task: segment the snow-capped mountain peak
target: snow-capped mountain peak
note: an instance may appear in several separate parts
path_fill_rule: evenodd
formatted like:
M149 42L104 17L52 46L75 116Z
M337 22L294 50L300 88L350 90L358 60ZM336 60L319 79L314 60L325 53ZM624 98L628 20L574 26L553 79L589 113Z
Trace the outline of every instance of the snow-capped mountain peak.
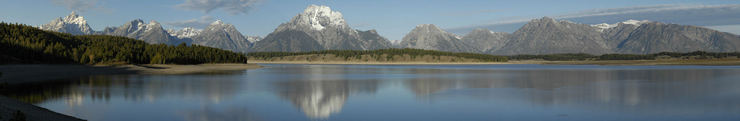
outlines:
M428 32L432 31L437 32L443 32L445 31L433 24L420 24L415 27L413 31L424 31Z
M651 22L647 20L635 20L629 19L631 20L625 20L627 21L620 22L613 24L602 23L600 24L590 25L593 27L598 28L598 30L603 32L604 30L616 27L620 25L620 24L629 25L639 26L645 23Z
M84 18L83 16L79 16L79 15L75 13L77 12L71 12L69 15L63 18L64 19L63 21L67 23L77 24L81 25L83 24L87 24L87 22Z
M234 25L226 23L221 20L217 20L213 22L210 25L205 28L205 30L212 31L221 31L219 30L228 31L236 31L236 29Z
M56 31L74 34L80 35L83 34L92 34L93 32L92 28L87 24L87 22L83 16L79 16L76 12L72 12L67 16L62 18L62 17L59 18L54 20L47 24L39 26L40 29L47 30Z
M304 12L293 18L292 22L299 24L308 25L313 29L316 30L322 30L328 26L340 27L340 28L348 26L347 25L341 13L336 11L332 11L330 7L327 6L311 5L304 10Z

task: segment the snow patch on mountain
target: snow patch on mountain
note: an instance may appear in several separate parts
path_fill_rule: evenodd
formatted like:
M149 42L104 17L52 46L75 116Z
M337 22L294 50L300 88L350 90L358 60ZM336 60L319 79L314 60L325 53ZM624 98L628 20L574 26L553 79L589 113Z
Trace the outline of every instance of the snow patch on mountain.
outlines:
M245 35L246 38L247 36L247 39L250 43L254 43L263 39L262 37L258 36L249 36Z
M647 20L637 21L639 20L635 20L629 19L631 20L628 20L620 23L625 24L629 24L639 26L646 23L647 23L651 22Z
M149 21L151 22L147 24L145 28L146 28L144 32L146 32L151 31L153 28L160 27L162 26L157 22L153 20L151 21Z
M187 27L180 30L176 30L172 29L168 30L168 32L170 35L181 39L186 38L190 38L197 35L201 33L202 30L200 29L196 29L191 27Z
M401 41L402 40L390 40L391 44L394 45L399 45Z
M616 24L611 24L603 23L599 24L591 25L593 27L598 28L598 31L602 32L607 29L613 28L619 26L620 24L640 26L641 25L649 22L651 21L645 20L640 20L642 21L637 20L633 20L631 19L626 21L615 23Z

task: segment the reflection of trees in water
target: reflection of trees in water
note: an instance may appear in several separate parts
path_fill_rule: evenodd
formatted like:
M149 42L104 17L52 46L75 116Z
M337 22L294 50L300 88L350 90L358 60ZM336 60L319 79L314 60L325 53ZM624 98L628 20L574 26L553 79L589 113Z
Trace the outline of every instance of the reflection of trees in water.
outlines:
M40 103L45 101L64 98L65 102L72 105L81 105L84 97L88 97L93 101L109 101L112 96L119 96L130 101L152 101L161 98L176 98L202 100L212 102L218 102L224 98L232 97L239 90L240 86L241 80L231 80L227 79L221 80L217 78L212 78L201 75L197 77L181 77L159 76L95 76L85 77L68 81L58 81L51 83L35 84L22 86L18 86L7 94L11 97L27 102L34 103Z
M260 121L259 117L254 115L246 108L239 108L231 107L233 108L229 108L222 110L218 110L206 108L206 109L193 110L182 112L181 115L183 115L186 121Z
M340 112L347 99L351 94L366 93L374 93L378 87L378 81L374 80L359 80L355 81L297 81L277 82L276 85L280 90L279 94L293 103L297 107L301 109L309 118L318 118L322 119L327 118L331 115Z
M718 70L714 69L694 70L618 70L579 69L575 70L470 70L456 73L462 73L466 77L438 76L405 80L406 86L418 96L425 96L466 95L478 98L501 100L509 100L513 98L530 101L537 104L546 105L566 105L581 106L591 108L633 110L648 108L660 110L683 109L732 109L727 111L740 112L740 108L727 108L731 107L740 107L740 87L740 82L721 77L734 75L740 72L736 70ZM520 90L512 94L505 94L494 92L478 92L489 94L448 93L444 92L469 89L470 88L512 88ZM437 72L444 75L449 72Z

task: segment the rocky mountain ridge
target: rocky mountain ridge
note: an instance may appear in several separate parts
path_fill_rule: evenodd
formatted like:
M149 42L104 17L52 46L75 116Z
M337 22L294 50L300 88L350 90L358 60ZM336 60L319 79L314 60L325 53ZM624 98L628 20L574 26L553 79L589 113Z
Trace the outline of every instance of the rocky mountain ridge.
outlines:
M477 53L481 52L473 46L469 43L461 40L459 36L445 31L432 24L422 24L417 26L403 38L399 45L402 48L412 48L419 49L434 50L454 52L473 52Z
M165 44L174 45L182 43L190 44L194 44L230 50L237 52L247 52L248 48L253 44L251 41L256 41L260 39L259 37L246 37L239 32L233 25L225 23L219 20L213 22L211 25L204 29L197 29L190 27L183 28L179 30L171 29L165 30L159 22L153 20L147 23L140 19L136 19L128 22L120 26L114 27L107 27L100 31L95 31L90 28L85 19L73 12L71 14L65 17L56 19L47 24L38 27L40 29L68 33L76 35L90 35L94 34L99 35L107 35L128 37L130 38L142 40L148 43L155 44Z
M391 43L385 38L379 35L375 30L361 31L353 29L347 24L340 12L336 11L332 11L330 7L326 6L310 5L303 12L295 16L288 22L281 24L271 33L261 40L255 43L255 46L250 50L255 51L269 51L292 52L300 52L324 50L368 50L383 49L392 47Z

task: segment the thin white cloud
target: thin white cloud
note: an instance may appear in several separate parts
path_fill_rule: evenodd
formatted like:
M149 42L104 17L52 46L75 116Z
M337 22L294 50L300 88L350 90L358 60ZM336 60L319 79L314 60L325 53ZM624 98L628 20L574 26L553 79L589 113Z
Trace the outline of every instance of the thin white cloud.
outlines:
M209 13L217 9L223 9L223 10L228 12L233 15L243 14L247 14L255 5L261 1L262 0L185 0L183 4L178 4L177 7L182 9L202 11L206 13Z
M707 26L707 28L709 28L724 32L732 33L738 35L740 35L740 24L735 24L737 25L728 25L712 26Z
M449 12L443 13L440 15L447 16L470 16L484 14L488 14L492 13L501 12L501 10L493 9L489 9L485 10L481 10L465 11Z
M100 10L104 10L99 4L98 0L51 0L52 3L59 6L62 6L70 10L80 12L85 12L89 10L96 9Z
M211 16L206 16L208 15L197 18L182 21L170 22L165 23L165 24L170 25L174 27L184 28L186 27L190 27L195 28L202 29L206 27L216 20Z
M736 8L734 9L740 8L740 5L732 4L734 5L707 5L685 4L669 4L665 5L644 6L630 7L620 8L602 9L598 9L586 11L579 12L572 14L568 14L555 17L560 19L571 18L587 17L596 16L603 16L612 15L626 14L641 13L652 12L675 11L682 10L705 9L729 8Z

